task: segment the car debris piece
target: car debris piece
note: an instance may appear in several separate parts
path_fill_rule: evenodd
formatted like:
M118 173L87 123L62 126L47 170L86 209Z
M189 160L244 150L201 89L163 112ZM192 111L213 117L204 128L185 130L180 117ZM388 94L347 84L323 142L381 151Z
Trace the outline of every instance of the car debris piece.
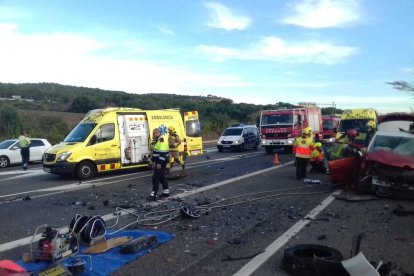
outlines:
M319 257L315 255L314 259L314 263L316 271L318 276L333 276L331 275L340 276L362 276L360 275L369 276L381 276L378 272L368 261L365 257L361 251L358 254L350 259L342 261L335 261L329 260Z
M221 260L223 261L235 261L240 260L249 259L253 258L262 253L266 251L263 250L259 252L251 255L240 257L234 257L228 256L225 258Z
M340 194L341 195L334 195L335 198L341 200L347 201L350 202L367 201L375 200L379 199L375 196L373 195L354 195L348 194L344 195Z
M409 210L409 211L404 209L404 207L402 205L398 205L393 211L393 215L394 214L398 216L403 216L414 215L414 210Z

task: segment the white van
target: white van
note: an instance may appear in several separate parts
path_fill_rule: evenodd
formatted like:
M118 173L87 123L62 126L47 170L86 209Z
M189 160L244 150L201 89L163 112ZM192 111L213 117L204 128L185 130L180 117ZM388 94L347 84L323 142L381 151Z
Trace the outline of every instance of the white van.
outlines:
M258 128L254 125L246 125L241 124L235 125L226 129L219 139L217 143L217 148L220 153L225 149L233 149L241 151L251 148L257 150L260 143L260 136Z

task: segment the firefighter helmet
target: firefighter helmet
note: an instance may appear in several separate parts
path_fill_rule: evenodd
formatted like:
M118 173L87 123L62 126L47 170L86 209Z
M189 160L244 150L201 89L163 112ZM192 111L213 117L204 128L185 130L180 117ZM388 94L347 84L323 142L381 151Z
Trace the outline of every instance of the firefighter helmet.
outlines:
M307 135L311 133L311 128L309 127L307 127L302 130L302 134L306 134Z
M372 120L370 120L367 124L368 127L374 129L376 128L376 125L374 121Z
M315 145L315 147L322 147L322 144L320 142L316 142Z
M350 138L356 138L359 134L357 130L355 129L351 129L347 131L347 136Z

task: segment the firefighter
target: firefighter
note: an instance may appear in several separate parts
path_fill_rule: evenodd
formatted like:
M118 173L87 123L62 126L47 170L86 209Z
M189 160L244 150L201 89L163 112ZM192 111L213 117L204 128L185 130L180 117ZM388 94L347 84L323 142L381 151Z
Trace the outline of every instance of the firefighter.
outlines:
M184 161L180 159L179 148L180 143L181 145L181 140L179 136L176 132L174 127L169 125L168 130L169 135L168 140L168 145L170 150L169 154L170 161L166 168L169 169L173 166L174 161L175 162L182 166L183 170L185 169L185 165Z
M302 132L302 136L297 138L296 138L294 146L295 157L296 161L296 178L299 180L306 177L306 175L307 165L311 156L311 149L314 147L313 142L309 135L310 132L308 128L304 128Z
M327 170L324 164L324 153L322 148L322 144L320 142L316 142L315 144L315 148L312 151L310 161L311 168L311 172L318 172L325 173L328 171Z
M376 131L376 125L374 121L375 120L369 120L367 124L367 132L366 137L364 142L364 146L367 147L368 147L369 144Z
M151 154L151 158L153 171L152 182L153 187L148 198L149 201L155 201L157 198L157 194L159 187L159 183L161 183L163 190L162 194L159 196L164 199L170 195L169 187L165 177L165 173L167 164L169 164L169 149L168 144L161 135L160 129L156 128L153 131L153 140L151 144L152 151Z
M334 160L343 158L347 154L349 154L345 151L349 151L349 153L352 153L349 145L351 145L357 148L361 148L361 145L356 144L355 142L356 138L359 134L357 130L355 129L349 129L346 133L342 134L337 140L337 143L335 147L332 151L330 155Z

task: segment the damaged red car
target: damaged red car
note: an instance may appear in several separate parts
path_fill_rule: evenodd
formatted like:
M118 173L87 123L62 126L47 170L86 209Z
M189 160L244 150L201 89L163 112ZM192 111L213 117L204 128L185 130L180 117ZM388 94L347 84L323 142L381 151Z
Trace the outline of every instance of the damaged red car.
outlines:
M366 150L362 150L359 146L348 144L343 145L339 144L327 151L327 156L331 179L332 184L348 184L358 192L371 192L377 195L403 198L414 199L414 114L400 113L393 113L380 116L379 121L378 130L375 134ZM338 151L338 147L342 147L342 151Z

